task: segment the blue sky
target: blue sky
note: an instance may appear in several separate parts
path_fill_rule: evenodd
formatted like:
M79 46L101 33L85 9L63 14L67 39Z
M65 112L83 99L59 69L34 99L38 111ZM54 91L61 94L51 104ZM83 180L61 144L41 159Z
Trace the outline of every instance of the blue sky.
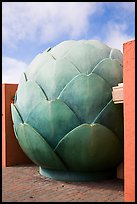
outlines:
M52 47L63 41L72 39L76 40L83 39L96 39L100 40L109 46L119 49L123 52L123 45L126 41L135 39L135 2L2 2L2 83L19 83L20 77L34 57L39 53L42 52L49 47Z

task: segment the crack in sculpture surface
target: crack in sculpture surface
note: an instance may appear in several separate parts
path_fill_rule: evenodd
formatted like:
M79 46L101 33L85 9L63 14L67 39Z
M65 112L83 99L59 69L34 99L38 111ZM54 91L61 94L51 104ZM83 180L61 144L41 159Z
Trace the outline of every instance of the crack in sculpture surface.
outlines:
M40 167L40 174L56 179L63 180L81 181L107 178L111 178L115 176L117 165L123 160L123 109L122 104L113 105L112 96L112 87L123 81L122 62L122 54L118 49L113 49L99 41L93 40L83 40L75 41L69 40L61 43L52 48L47 49L42 53L36 56L29 66L25 73L23 73L15 96L14 102L11 106L12 117L14 126L15 135L22 149L31 160Z

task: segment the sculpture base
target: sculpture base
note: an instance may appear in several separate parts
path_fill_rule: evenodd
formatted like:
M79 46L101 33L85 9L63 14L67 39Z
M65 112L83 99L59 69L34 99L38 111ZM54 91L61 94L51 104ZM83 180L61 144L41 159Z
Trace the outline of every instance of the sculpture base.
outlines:
M84 181L92 181L103 180L116 178L116 169L111 170L107 171L93 172L81 172L67 171L51 170L40 167L39 168L39 173L44 176L50 178L57 180L64 181L70 181L75 182L75 181L79 182Z

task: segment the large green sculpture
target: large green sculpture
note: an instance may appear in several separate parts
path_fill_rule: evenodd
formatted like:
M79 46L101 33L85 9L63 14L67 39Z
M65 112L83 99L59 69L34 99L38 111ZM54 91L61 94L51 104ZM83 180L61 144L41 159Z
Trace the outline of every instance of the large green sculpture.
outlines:
M75 41L65 41L52 48L48 49L42 53L36 56L26 71L22 76L17 91L15 95L14 104L11 104L12 117L14 125L14 129L16 137L21 147L26 154L34 163L38 165L40 174L56 179L72 181L81 181L111 178L115 176L117 165L123 160L123 109L122 104L114 104L112 100L112 87L117 85L123 81L122 76L122 54L119 50L111 48L97 40L83 40Z

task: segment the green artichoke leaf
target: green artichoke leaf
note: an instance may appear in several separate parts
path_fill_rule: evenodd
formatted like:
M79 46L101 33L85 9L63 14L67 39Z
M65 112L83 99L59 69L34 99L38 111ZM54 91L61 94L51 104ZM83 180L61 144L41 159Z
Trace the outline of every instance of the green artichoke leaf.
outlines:
M118 165L123 159L123 108L122 104L113 105L112 96L112 87L123 81L122 64L122 53L119 49L112 48L97 40L67 40L59 44L52 48L48 48L42 53L37 55L22 75L14 100L14 104L11 104L11 111L15 135L21 147L28 157L35 163L43 168L55 170L76 171L76 173L81 171L90 172L110 171Z
M17 95L20 90L20 88L21 90L23 86L24 88L24 86L28 80L27 77L26 73L24 72L21 76L18 86L16 93L16 100L14 100L14 104L15 103L17 99Z
M112 47L110 54L110 56L109 56L111 59L115 59L119 61L122 66L123 64L123 56L121 51L117 49L113 48Z
M69 169L69 170L76 171L100 171L107 170L111 169L115 167L120 163L123 158L123 150L120 142L116 135L110 130L104 126L103 126L99 124L82 124L74 129L66 135L63 138L56 147L54 151L58 154L67 165Z
M25 124L20 124L16 132L17 138L20 145L25 154L36 164L46 168L53 169L61 170L65 170L66 168L65 166L57 155L51 148L46 141L42 138L40 134L33 129L32 127L27 124L23 123Z
M21 75L21 76L19 84L20 87L21 85L26 83L28 79L27 80L27 76L25 72Z
M108 58L104 59L98 63L92 71L92 73L96 73L97 74L104 79L109 83L111 87L119 85L117 84L123 81L123 75L122 71L123 73L122 67L119 61L114 59L115 60L109 59L111 58Z
M36 106L34 108L28 116L28 117L25 122L27 123L35 129L36 129L36 131L40 133L52 148L54 148L62 138L65 135L70 131L81 124L77 117L76 116L73 112L66 104L59 100L48 101L46 100L44 101L43 101Z
M98 123L104 126L105 126L115 133L118 137L120 141L122 144L123 145L124 130L123 117L123 104L119 104L115 105L112 99L98 115L93 122L94 123Z
M11 104L11 111L12 119L15 129L16 130L17 130L17 126L18 127L20 123L23 123L23 120L19 112L16 107L12 102Z
M48 53L50 52L45 51L44 52L37 55L32 61L29 65L26 71L26 73L29 79L32 79L41 67L46 66L46 64L48 61L52 61L54 60L53 56Z
M29 81L29 80L18 89L20 90L17 90L17 99L15 104L22 117L23 121L26 119L29 113L34 107L36 105L43 100L45 100L47 98L45 94L38 84L36 82L32 81Z
M71 51L66 53L64 57L75 65L81 73L88 74L89 74L96 65L98 63L103 59L109 57L110 51L110 49L108 47L104 46L104 49L102 49L94 43L93 44L89 43L85 43L83 42L82 44L78 44L78 45L71 48ZM103 44L102 43L101 48L102 48Z
M102 78L94 73L93 73L89 75L87 75L81 74L74 78L74 80L71 80L69 84L63 89L58 98L68 105L74 112L82 123L90 123L94 120L97 115L111 99L112 97L112 91L110 85Z
M79 74L79 72L75 66L71 63L68 61L64 59L57 59L59 60L50 61L45 64L47 65L38 70L40 71L33 77L33 81L34 80L42 87L48 98L48 100L55 100L61 91L66 85L73 78Z
M55 59L58 59L64 56L66 53L67 52L74 46L77 44L77 41L73 40L66 40L68 41L64 41L60 43L51 49L49 53L53 56L54 56Z
M108 53L112 50L111 49L110 47L99 40L85 40L85 43L89 44L96 47L96 48L101 50L102 52L105 48L105 51L109 52Z

